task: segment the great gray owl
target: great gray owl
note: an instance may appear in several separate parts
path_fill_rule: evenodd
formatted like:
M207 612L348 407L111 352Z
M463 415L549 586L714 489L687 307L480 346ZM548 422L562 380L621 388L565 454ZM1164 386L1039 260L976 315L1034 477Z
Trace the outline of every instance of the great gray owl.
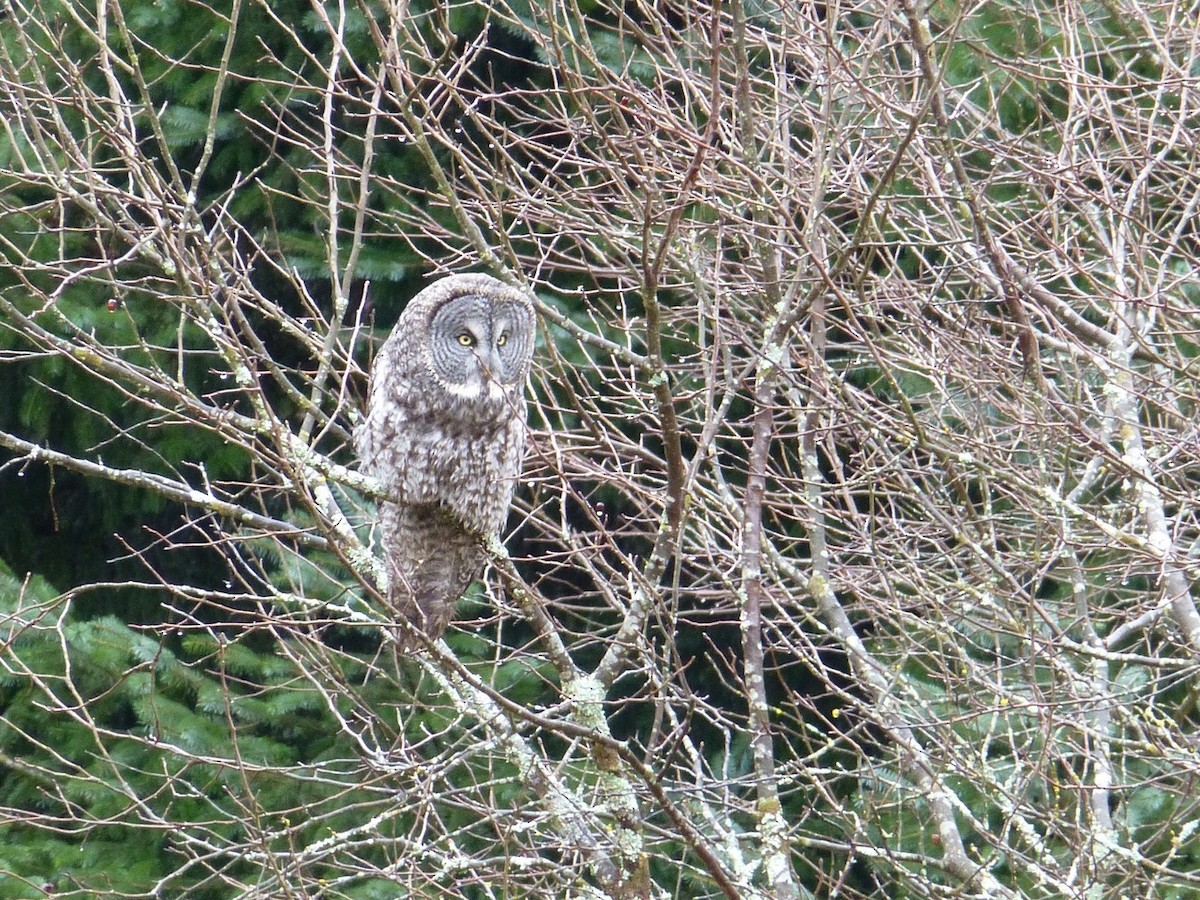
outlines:
M505 522L523 457L526 439L525 390L535 337L534 311L528 297L487 275L472 274L447 277L425 288L411 300L378 353L372 369L367 414L354 435L362 470L379 478L389 498L380 505L379 524L389 575L389 600L395 612L409 620L415 628L436 639L445 630L457 599L480 573L486 558L482 541L499 533Z

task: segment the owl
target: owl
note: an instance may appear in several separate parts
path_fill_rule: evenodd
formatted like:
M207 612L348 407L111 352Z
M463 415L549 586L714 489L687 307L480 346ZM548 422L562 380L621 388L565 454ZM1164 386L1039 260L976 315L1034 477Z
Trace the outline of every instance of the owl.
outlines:
M445 631L457 599L482 570L486 557L483 542L501 532L510 506L526 443L525 392L535 337L534 313L529 297L491 277L473 274L447 277L425 288L409 303L377 355L371 372L367 413L354 435L362 471L379 479L387 496L379 508L379 534L389 576L388 598L394 612L434 640Z

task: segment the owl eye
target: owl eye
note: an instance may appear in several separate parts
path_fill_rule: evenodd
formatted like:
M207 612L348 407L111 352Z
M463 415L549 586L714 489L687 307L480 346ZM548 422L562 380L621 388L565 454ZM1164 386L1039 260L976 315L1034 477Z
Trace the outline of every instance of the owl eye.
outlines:
M457 337L458 342L465 347L474 347L476 343L474 336L468 332L462 332Z
M508 336L507 331L499 335L496 341L496 345L499 349L499 347L504 347L508 340Z

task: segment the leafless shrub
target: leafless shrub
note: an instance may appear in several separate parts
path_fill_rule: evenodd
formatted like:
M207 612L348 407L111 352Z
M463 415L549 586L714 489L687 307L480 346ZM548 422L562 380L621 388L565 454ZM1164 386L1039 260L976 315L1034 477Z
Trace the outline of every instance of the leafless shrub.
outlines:
M169 748L180 769L244 773L236 817L224 806L178 830L171 778L153 798L130 786L123 816L172 840L182 877L244 896L339 895L376 878L428 895L981 896L1189 895L1196 880L1194 690L1200 630L1194 594L1196 419L1196 15L1178 4L803 4L492 4L479 33L454 33L454 6L313 7L304 27L279 19L260 52L295 75L266 119L246 125L293 176L294 194L247 170L203 208L195 200L212 160L221 96L185 168L139 65L156 51L114 0L94 10L8 4L0 88L9 151L0 178L41 192L0 201L6 221L29 223L24 245L5 227L4 325L24 341L11 364L55 354L124 399L125 421L106 421L111 443L151 450L164 430L203 435L242 448L249 475L210 479L203 464L123 470L92 451L41 446L6 432L7 474L33 461L151 491L187 509L189 522L162 545L209 544L228 561L224 590L155 578L181 630L214 636L214 653L189 665L241 684L229 635L265 630L298 695L313 697L357 753L289 763ZM359 259L392 243L441 272L478 266L536 293L543 318L527 488L486 593L459 624L477 643L429 646L412 664L393 659L369 541L373 490L345 452L368 343ZM247 191L324 221L325 272L302 271L278 232L252 232L232 211ZM79 283L109 292L130 326L117 341L63 312L62 298ZM112 739L69 685L8 666L42 692L49 711L94 728L98 754ZM100 826L67 803L58 818L8 807L4 815L81 836ZM61 601L14 612L21 628L64 639ZM297 787L294 809L266 808L252 785L264 771ZM176 323L177 341L147 344L136 318L150 309ZM220 13L232 48L243 16L271 19L270 4L238 2ZM416 149L426 181L375 164L397 145ZM375 657L327 639L334 626L382 636ZM174 61L238 84L229 56ZM529 48L520 80L494 75L516 39ZM87 58L59 42L65 16L89 38ZM243 723L232 706L218 715L236 736Z

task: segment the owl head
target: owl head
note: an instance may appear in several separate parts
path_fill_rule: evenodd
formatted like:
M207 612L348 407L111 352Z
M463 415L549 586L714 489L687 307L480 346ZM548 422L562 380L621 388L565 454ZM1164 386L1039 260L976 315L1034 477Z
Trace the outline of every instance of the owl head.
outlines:
M489 276L471 274L447 277L424 289L411 301L402 318L418 320L426 338L423 348L424 362L437 385L459 399L475 401L500 401L523 389L529 370L535 336L534 315L531 302L525 294Z

